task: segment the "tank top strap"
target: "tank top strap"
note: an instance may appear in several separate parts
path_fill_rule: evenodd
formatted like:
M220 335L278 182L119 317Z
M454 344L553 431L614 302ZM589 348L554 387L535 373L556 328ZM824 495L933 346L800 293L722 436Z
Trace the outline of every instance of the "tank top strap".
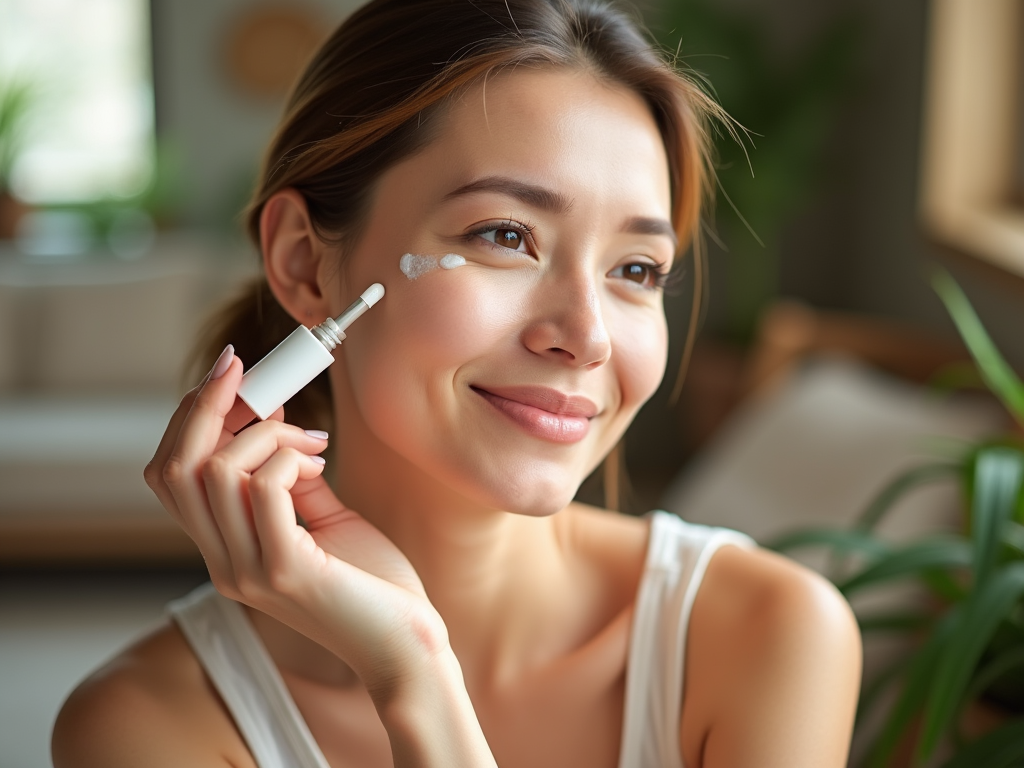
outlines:
M618 768L684 768L679 743L687 632L692 606L710 559L721 546L731 544L746 547L756 546L750 537L732 530L687 523L671 513L657 511L650 514L650 529L647 557L634 608L627 665L622 738Z
M330 768L315 741L270 656L240 604L219 594L211 584L205 584L184 597L168 604L167 611L178 625L233 718L259 768Z

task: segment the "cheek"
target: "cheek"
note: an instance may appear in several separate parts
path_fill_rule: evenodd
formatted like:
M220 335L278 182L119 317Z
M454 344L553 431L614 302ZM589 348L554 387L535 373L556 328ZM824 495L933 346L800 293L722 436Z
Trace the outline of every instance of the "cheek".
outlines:
M409 435L413 424L430 422L435 427L445 421L435 418L452 407L451 390L459 384L458 371L493 353L509 352L517 337L515 330L522 317L523 295L528 282L510 272L496 275L471 264L448 272L437 270L412 281L400 274L389 281L385 297L374 309L374 322L346 341L346 354L355 398L368 423L393 437L398 430Z
M509 279L469 265L449 272L439 270L420 279L396 287L392 309L388 316L388 336L407 350L410 359L418 360L421 367L434 369L441 375L495 349L515 335L512 331L521 315L523 280Z
M613 342L613 359L622 397L622 409L631 415L654 394L664 377L667 360L668 335L664 316L659 312L648 317L643 322L623 323Z

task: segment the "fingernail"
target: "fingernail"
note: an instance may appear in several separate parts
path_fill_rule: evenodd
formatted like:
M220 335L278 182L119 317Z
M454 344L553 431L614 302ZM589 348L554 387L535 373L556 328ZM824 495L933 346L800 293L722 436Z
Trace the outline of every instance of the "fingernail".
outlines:
M221 353L211 372L210 380L215 380L224 375L230 366L233 359L234 349L232 344L228 344Z
M326 431L320 430L304 430L307 435L314 438L325 440L329 439L329 435Z
M326 465L326 460L322 457L318 455L315 455L308 457L313 461L318 464L322 465Z

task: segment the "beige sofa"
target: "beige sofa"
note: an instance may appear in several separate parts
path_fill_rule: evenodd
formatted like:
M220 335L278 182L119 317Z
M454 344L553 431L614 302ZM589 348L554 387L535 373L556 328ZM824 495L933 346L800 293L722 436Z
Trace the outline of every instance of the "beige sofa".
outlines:
M255 272L255 259L243 249L191 235L162 236L147 256L127 262L103 253L73 260L26 258L11 247L0 247L0 565L31 562L183 561L197 558L191 543L166 515L142 480L142 473L181 394L183 364L202 322L217 302L234 291Z

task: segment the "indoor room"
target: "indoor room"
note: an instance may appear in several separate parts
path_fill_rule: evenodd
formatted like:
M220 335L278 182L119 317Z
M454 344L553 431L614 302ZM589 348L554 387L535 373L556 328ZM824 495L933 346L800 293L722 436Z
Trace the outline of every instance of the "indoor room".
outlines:
M1000 768L1024 764L1024 303L1024 4L1016 0L609 0L610 14L565 0L0 0L0 768L88 765L85 752L116 739L96 735L119 670L169 632L203 681L202 704L221 714L228 743L254 765L781 765ZM381 607L435 621L458 674L447 720L394 728L362 663L387 644ZM640 601L649 593L656 524L709 548L682 569L673 672L671 759L640 748L637 682L654 657L641 647ZM305 758L269 755L208 663L187 625L201 604L234 610L277 679L271 710L297 719ZM701 690L747 655L752 687L764 670L793 669L791 717L765 736L772 713L738 703L704 711ZM755 585L791 596L811 630L791 642L785 662L713 640L712 604L735 614L723 636L775 637L743 605L770 605ZM349 574L376 614L310 605L329 589L267 565L277 555L299 570ZM325 738L329 693L310 693L311 682L359 691L360 750ZM586 684L551 687L601 637L623 657L578 679L615 679L591 710L573 704ZM341 670L336 677L304 677L299 645ZM441 566L458 542L485 541L463 564ZM368 530L331 530L351 504ZM418 493L445 514L408 512ZM282 584L309 588L284 608ZM541 727L565 717L564 744ZM471 182L465 168L498 170ZM291 646L265 620L301 639Z

